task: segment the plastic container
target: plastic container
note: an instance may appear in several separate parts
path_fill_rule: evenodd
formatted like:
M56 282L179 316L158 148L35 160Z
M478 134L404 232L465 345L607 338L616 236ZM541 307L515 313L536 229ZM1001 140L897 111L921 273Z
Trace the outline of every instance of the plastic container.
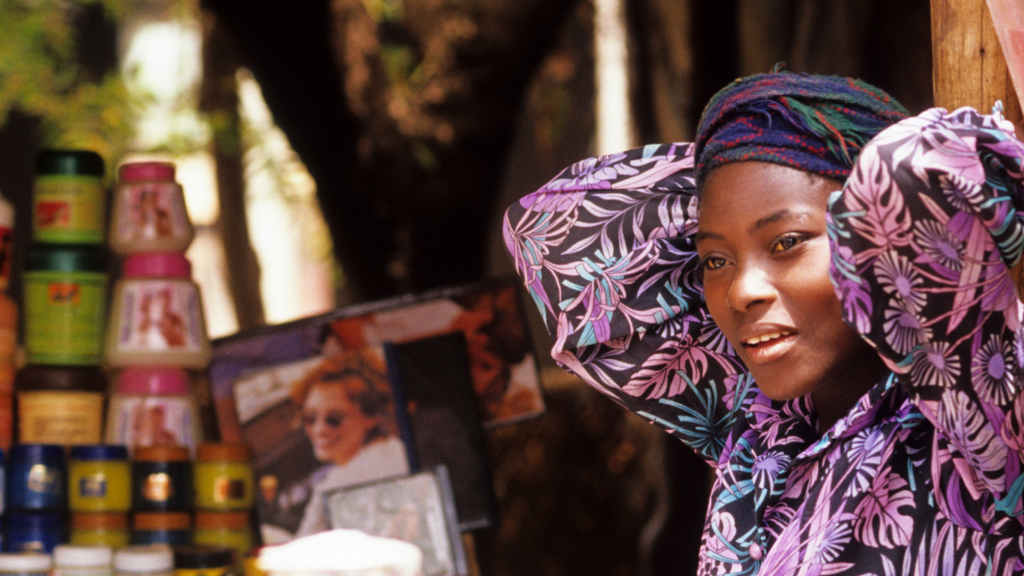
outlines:
M224 576L232 571L235 559L233 549L217 546L192 545L174 548L174 564L176 576Z
M33 552L52 553L55 547L64 541L64 518L61 512L48 511L44 512L22 511L12 511L7 513L7 535L4 541L4 551L19 552Z
M49 576L52 565L52 558L50 554L42 553L6 552L0 554L0 575L5 576Z
M12 443L13 407L13 385L17 364L18 324L19 311L16 302L6 294L12 269L15 215L13 205L0 193L0 448L6 449Z
M196 508L203 510L249 510L254 504L254 475L249 448L243 444L215 443L204 443L198 446L194 467L194 495Z
M4 494L4 489L6 482L6 478L7 472L5 468L4 450L0 450L0 515L4 514L6 503L6 494ZM0 538L0 542L2 542L2 538Z
M103 187L104 165L102 158L94 152L81 150L43 150L37 156L33 201L33 236L36 241L46 243L99 244L104 242L107 213L107 195Z
M197 403L190 390L188 374L183 370L172 366L128 366L116 376L114 391L109 400L105 437L107 443L127 445L133 452L137 447L160 446L185 446L193 453L200 437L199 415Z
M211 350L198 286L191 279L191 264L182 254L169 252L134 254L125 259L122 277L115 284L110 325L107 329L105 354L108 364L115 367L142 365L176 366L181 368L204 369L209 361Z
M139 162L120 165L118 172L119 183L115 191L111 223L110 245L113 251L122 255L144 252L184 252L193 240L194 230L187 213L182 187L175 180L175 167L172 163L154 162Z
M136 545L147 544L185 545L192 543L192 525L190 513L185 512L136 512L133 516L131 536L131 543Z
M239 559L244 558L254 547L251 517L249 511L219 511L199 510L195 512L194 531L194 543L199 544L226 547L234 551Z
M6 498L5 507L7 511L63 511L67 503L66 491L67 471L63 446L49 444L14 444L9 450L6 483Z
M24 341L28 362L36 364L99 365L103 358L102 354L108 280L106 256L102 247L34 244L28 251L23 275L24 325Z
M13 261L14 229L15 223L15 210L12 204L0 192L0 291L7 289L9 284Z
M113 572L112 565L113 550L107 546L85 546L66 544L62 544L55 547L53 554L53 576L111 576Z
M137 511L182 511L191 510L193 503L193 490L192 467L189 451L184 446L154 446L136 448L132 458L132 506Z
M131 507L131 468L126 447L119 445L79 445L71 448L68 469L68 483L69 509L73 512L128 512Z
M417 545L395 539L373 536L357 530L335 529L299 538L283 544L261 548L256 564L258 568L270 576L372 576L384 574L391 576L418 576L423 574L423 554Z
M115 576L172 576L174 564L173 550L168 546L159 544L153 545L133 545L115 550L113 564Z
M18 414L18 442L33 444L84 445L102 443L104 397L107 387L106 377L101 369L96 366L30 365L24 367L17 373L15 381L15 392Z
M130 545L129 517L127 513L71 513L70 518L70 531L69 542L74 545L87 546L105 546L115 549Z
M0 290L0 448L4 449L8 448L13 440L13 399L14 383L17 367L18 309L14 301L4 292Z

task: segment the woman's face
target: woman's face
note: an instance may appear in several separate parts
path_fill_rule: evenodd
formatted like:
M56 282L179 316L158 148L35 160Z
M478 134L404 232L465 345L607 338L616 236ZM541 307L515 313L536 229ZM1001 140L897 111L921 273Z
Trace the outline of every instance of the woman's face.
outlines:
M705 298L710 313L768 398L786 400L811 394L819 413L833 404L848 410L886 371L876 354L841 318L841 306L828 275L830 252L826 228L827 195L841 187L841 182L813 176L800 170L763 162L730 163L713 170L702 192L696 241L703 268Z
M373 419L363 414L349 398L342 383L315 383L310 389L303 404L302 421L304 430L310 441L316 458L321 461L344 465L362 449L367 432L377 424Z

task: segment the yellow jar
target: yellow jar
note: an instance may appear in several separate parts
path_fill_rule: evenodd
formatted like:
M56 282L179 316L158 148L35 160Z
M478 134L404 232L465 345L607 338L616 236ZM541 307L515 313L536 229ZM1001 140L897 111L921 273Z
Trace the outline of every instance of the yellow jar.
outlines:
M68 487L69 507L72 512L128 512L131 506L131 470L126 447L117 445L84 445L72 447L68 467Z
M235 551L238 559L244 558L252 549L254 545L250 513L246 511L206 511L200 510L195 513L193 540L197 544L226 547Z
M106 546L115 549L129 545L130 539L130 534L128 526L128 513L72 513L70 519L70 543L75 545L92 546Z
M194 498L196 508L202 510L249 510L254 504L254 476L249 449L243 444L204 443L198 446L193 471Z

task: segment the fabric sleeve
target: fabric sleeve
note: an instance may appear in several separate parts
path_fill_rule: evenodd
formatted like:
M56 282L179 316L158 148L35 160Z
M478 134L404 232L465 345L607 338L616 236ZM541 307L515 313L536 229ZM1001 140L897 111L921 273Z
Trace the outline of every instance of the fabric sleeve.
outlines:
M503 236L514 263L553 338L552 356L558 363L622 405L661 426L693 447L705 460L716 464L738 408L751 386L751 380L706 311L700 284L699 262L693 244L695 210L692 143L654 145L578 162L506 210Z
M951 113L936 108L894 125L877 135L862 151L842 192L833 196L830 208L830 238L833 243L831 276L843 305L844 319L870 343L899 378L922 413L937 429L932 475L941 500L955 517L958 510L985 508L994 526L1013 524L1019 531L1022 515L1024 440L1024 398L1021 389L1024 373L1020 302L1012 270L1020 263L1024 234L1024 183L1021 172L1024 145L1013 137L1013 127L998 115L982 115L967 107ZM939 470L953 468L959 485L938 486Z

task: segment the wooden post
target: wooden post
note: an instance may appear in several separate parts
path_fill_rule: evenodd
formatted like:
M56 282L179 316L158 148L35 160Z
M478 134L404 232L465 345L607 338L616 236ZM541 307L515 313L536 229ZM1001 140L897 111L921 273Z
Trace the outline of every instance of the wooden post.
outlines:
M961 106L971 106L983 113L989 113L995 100L1003 100L1005 117L1014 122L1020 135L1022 113L992 19L985 0L931 0L931 13L934 104L951 111Z
M951 110L964 105L972 106L981 112L988 113L996 99L1004 102L1004 116L1015 124L1018 137L1024 139L1024 125L1020 103L1016 95L991 16L985 0L931 0L932 47L933 61L933 85L935 105ZM1019 297L1024 300L1024 258L1012 271Z

